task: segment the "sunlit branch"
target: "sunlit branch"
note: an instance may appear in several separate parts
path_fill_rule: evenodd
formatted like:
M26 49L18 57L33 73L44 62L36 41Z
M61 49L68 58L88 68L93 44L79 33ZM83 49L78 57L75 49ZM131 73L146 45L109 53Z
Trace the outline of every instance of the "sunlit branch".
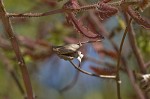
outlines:
M117 76L111 75L99 75L91 73L81 69L80 67L76 66L73 62L69 60L70 63L78 70L83 73L88 75L102 78L111 79L115 79L116 77Z

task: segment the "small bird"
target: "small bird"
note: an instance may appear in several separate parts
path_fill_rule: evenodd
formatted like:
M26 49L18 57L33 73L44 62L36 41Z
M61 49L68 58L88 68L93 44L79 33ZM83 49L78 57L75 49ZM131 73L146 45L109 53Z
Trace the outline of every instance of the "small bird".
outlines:
M100 40L92 41L81 42L76 44L69 44L62 46L53 46L53 51L61 58L65 60L74 60L72 59L76 58L81 62L82 59L84 55L80 52L82 51L79 51L80 47L84 44L88 43L101 42L102 40L101 38Z
M55 46L53 47L53 51L61 58L65 60L73 60L73 59L78 57L81 53L79 50L78 52L79 48L83 45L79 44L67 44L69 45L59 46Z

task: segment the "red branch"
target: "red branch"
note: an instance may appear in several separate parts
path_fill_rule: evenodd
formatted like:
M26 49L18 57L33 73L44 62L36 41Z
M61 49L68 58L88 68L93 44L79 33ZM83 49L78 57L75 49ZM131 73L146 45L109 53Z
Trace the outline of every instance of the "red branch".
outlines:
M16 55L17 61L18 59L18 64L20 67L23 78L23 79L27 93L28 99L34 99L33 92L32 93L32 88L28 72L26 65L20 51L17 41L16 37L13 32L10 20L8 16L7 17L7 12L5 11L4 6L2 0L0 0L0 17L4 26L4 29L6 33L7 34L9 39L11 42L11 44Z

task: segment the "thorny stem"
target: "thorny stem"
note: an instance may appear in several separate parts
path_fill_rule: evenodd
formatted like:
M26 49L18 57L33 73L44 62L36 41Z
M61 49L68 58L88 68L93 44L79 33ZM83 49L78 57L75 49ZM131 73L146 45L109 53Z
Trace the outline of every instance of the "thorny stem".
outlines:
M80 67L75 65L71 60L68 61L78 70L83 73L88 75L102 78L109 79L115 79L116 77L117 76L109 75L97 75L86 71L81 69Z
M119 69L120 71L120 65L121 55L122 49L127 32L128 34L129 27L128 27L130 24L132 20L132 18L131 18L128 23L123 35L122 39L119 50L118 55L117 68L116 78L117 88L117 95L118 99L121 99L120 86L121 83L120 78Z
M10 20L6 13L7 13L4 8L4 6L2 0L0 0L0 17L2 21L4 28L4 29L8 36L11 42L11 44L16 55L17 61L18 59L18 64L20 67L23 78L23 79L27 93L27 98L30 99L34 99L33 95L32 88L29 76L28 71L23 58L20 51L17 41L16 36L14 35Z

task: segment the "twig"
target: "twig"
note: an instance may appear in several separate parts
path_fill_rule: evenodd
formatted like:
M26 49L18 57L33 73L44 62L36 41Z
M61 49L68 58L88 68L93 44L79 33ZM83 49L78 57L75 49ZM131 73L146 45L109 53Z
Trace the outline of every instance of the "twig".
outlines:
M43 13L24 13L20 14L12 13L7 13L7 16L11 18L12 16L12 18L15 17L19 17L23 18L28 17L38 17L47 16L60 13L63 13L65 11L62 9L57 9L55 10L50 11Z
M83 73L88 75L102 78L111 79L115 79L117 77L113 75L112 76L110 75L97 75L86 71L81 69L80 67L75 65L71 60L68 61L78 70Z
M141 54L139 49L138 48L136 41L135 34L132 26L130 23L129 28L129 34L128 34L130 45L132 49L138 64L140 69L142 73L146 73L144 62L144 60Z
M118 55L117 68L116 78L117 88L117 93L118 99L121 99L120 88L120 84L121 84L119 72L120 68L120 64L121 56L122 49L126 35L128 32L129 27L128 27L130 24L132 20L131 18L128 23L124 33L122 39L119 50Z
M129 34L128 35L130 44L136 59L140 69L140 70L144 75L146 72L146 68L145 67L144 60L140 52L140 51L137 46L136 41L135 35L132 24L130 24L129 27ZM149 97L147 93L142 93L145 95L143 95L145 98L146 99L150 98ZM128 14L125 14L126 18L125 16L127 22L129 19L127 15Z
M137 96L138 97L141 99L146 99L143 94L141 90L137 84L135 83L132 71L128 68L125 60L123 56L122 55L122 59L121 57L123 63L123 67L124 65L129 76L130 81L132 85ZM109 34L103 26L99 21L95 14L91 11L89 12L90 14L90 18L98 28L100 32L101 30L104 32L102 32L105 37L109 37ZM109 40L116 52L119 52L119 50L116 44L113 40L109 38L108 40ZM86 4L87 3L83 2L83 0L82 0L82 4Z
M126 66L126 69L131 83L135 91L135 92L139 98L140 99L146 99L142 91L139 87L135 82L134 74L133 73L129 68L130 67Z
M82 44L93 43L100 42L105 38L103 37L102 37L98 40L91 40L83 42L77 43L78 45Z
M134 80L132 71L128 68L125 61L123 60L125 60L123 56L121 56L122 61L123 63L123 67L124 65L129 76L130 81L134 89L136 94L137 94L138 97L140 97L140 99L145 99L143 94L141 90L137 84L136 84ZM106 37L110 36L107 34L109 34L104 28L99 21L98 21L96 16L91 12L90 13L90 17L92 21L96 24L97 27L98 25L98 29L102 29L103 31L103 35L107 36ZM109 38L108 40L109 40L116 52L119 52L119 50L116 44L113 40Z
M4 66L8 72L9 72L16 84L20 92L24 97L25 95L25 93L23 88L16 75L15 70L14 72L13 67L10 62L5 56L5 54L4 56L2 50L0 50L1 51L0 55L0 59L4 65Z
M32 93L32 88L29 76L28 71L23 58L21 54L20 49L18 45L17 40L13 32L10 20L8 16L7 17L7 12L6 12L2 1L4 0L0 0L0 17L1 17L4 28L5 31L9 38L11 42L11 44L16 55L17 61L18 59L18 64L20 67L23 78L23 79L27 93L27 95L28 99L34 99L33 92Z
M138 99L146 99L142 91L138 85L136 84L133 72L129 67L128 65L127 67L127 63L126 60L122 55L122 61L127 72L127 74L130 80L128 81L130 81L132 86L134 89L137 96L138 97L140 98Z

